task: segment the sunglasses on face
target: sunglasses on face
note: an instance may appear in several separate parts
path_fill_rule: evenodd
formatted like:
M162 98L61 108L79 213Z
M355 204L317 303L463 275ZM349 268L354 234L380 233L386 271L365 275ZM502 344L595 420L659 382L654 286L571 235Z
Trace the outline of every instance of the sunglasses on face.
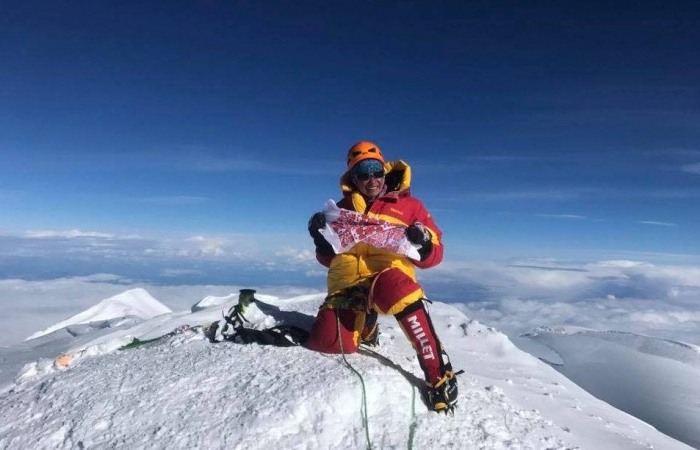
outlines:
M371 178L378 179L384 178L385 174L383 170L382 170L372 173L364 173L356 174L355 176L357 180L362 181L367 181Z

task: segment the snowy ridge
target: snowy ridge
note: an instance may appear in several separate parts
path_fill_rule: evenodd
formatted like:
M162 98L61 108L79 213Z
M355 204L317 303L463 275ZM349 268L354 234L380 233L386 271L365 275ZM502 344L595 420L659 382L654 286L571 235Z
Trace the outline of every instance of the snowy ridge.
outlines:
M42 331L33 334L26 339L26 341L34 339L73 325L88 324L94 322L102 322L114 319L132 317L143 319L149 319L158 315L170 313L171 310L151 296L145 289L139 288L135 288L106 299L89 309L70 318L49 327Z
M237 294L233 293L226 296L212 296L214 295L207 296L198 302L194 304L191 308L191 312L196 312L208 308L219 306L226 303L234 302L237 298Z
M676 360L700 369L700 348L695 345L668 339L662 339L628 332L616 331L591 331L587 332L581 332L582 335L591 335L612 342L619 343L636 351L647 354Z
M678 354L680 358L688 358L695 360L694 354L700 356L700 347L687 343L669 339L658 338L630 332L611 330L595 330L571 326L549 327L540 326L535 328L532 332L522 335L525 337L536 337L541 334L544 335L558 334L563 335L573 335L577 334L583 336L588 335L595 336L601 339L606 339L617 342L626 342L627 345L645 353L654 354L658 356L662 356L669 357L669 354ZM700 362L700 358L696 361Z
M700 435L697 428L700 423L700 406L697 401L700 372L700 354L697 346L675 341L626 332L608 331L567 331L558 329L547 332L541 329L527 337L549 348L556 354L555 368L570 379L599 398L635 416L654 424L659 429L695 447L700 449Z
M238 299L238 293L232 293L224 296L216 296L210 295L205 297L196 303L191 307L191 312L197 312L209 308L219 308L216 310L220 310L222 305L231 304L235 304ZM274 300L278 297L261 294L255 294L257 299L264 300ZM295 297L298 299L311 298L317 298L319 294L309 294L306 296Z
M230 308L231 303L199 311L168 314L81 343L68 352L76 356L65 371L47 362L43 370L25 374L0 396L0 448L106 448L224 448L247 449L290 448L320 449L335 448L367 448L361 415L362 391L359 378L345 366L340 356L319 354L302 348L281 348L229 343L210 344L195 326L220 318L221 310ZM463 448L564 449L581 448L632 449L641 448L684 449L688 447L660 433L652 427L599 401L545 364L516 348L505 335L468 318L453 307L437 302L430 306L434 324L457 369L467 370L459 379L460 399L454 418L429 411L421 398L422 376L415 354L393 317L380 317L380 357L366 352L346 356L349 362L362 374L367 390L369 436L373 448ZM283 299L256 294L262 301L251 306L246 315L252 327L263 328L284 322L308 328L324 295L318 294ZM135 338L152 339L179 328L180 332L134 349L118 351L119 346Z

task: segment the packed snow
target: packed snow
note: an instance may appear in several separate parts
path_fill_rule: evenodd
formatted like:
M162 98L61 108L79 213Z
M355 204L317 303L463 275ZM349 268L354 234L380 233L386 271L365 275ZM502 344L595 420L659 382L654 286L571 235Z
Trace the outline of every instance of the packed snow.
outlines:
M448 350L455 368L467 371L459 377L460 401L453 417L430 412L422 397L422 375L415 354L393 317L380 317L380 344L375 353L365 351L347 356L347 361L361 374L363 381L343 362L341 355L323 355L299 347L287 348L207 342L198 326L221 318L221 311L235 304L235 294L201 303L195 312L165 312L147 320L121 323L114 328L97 328L75 336L58 332L61 324L49 328L55 332L21 344L21 348L0 349L3 361L26 362L0 390L0 448L233 448L237 449L278 448L378 448L573 449L686 449L690 447L657 431L653 427L597 399L545 363L515 347L506 336L469 318L452 306L435 302L430 308L436 330ZM256 293L258 300L245 315L253 328L266 328L282 322L308 328L324 295L320 294L283 298ZM362 417L363 382L366 386L367 430ZM147 343L130 349L119 350L136 339Z

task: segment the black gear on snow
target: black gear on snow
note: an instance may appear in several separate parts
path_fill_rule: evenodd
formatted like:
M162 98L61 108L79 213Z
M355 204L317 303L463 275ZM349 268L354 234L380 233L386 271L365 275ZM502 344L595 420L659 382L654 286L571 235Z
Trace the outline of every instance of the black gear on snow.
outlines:
M292 325L282 325L262 330L258 330L246 328L238 328L232 335L225 337L226 340L238 343L247 344L256 343L262 345L271 345L281 347L289 347L303 345L309 335L308 331Z

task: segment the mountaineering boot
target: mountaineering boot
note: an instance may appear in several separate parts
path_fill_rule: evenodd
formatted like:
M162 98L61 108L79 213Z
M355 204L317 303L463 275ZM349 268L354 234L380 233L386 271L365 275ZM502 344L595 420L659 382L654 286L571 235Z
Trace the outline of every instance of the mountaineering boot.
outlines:
M458 394L457 381L456 377L459 373L454 372L448 356L446 352L442 349L441 356L442 364L444 372L442 378L437 382L433 384L428 383L428 401L430 406L437 412L452 412L456 406Z
M361 334L361 344L366 345L364 346L374 347L378 345L378 337L379 335L377 319L378 319L378 313L373 310L366 314L365 320L365 324L363 330Z
M239 299L238 303L229 309L228 313L224 316L226 323L230 325L234 328L237 328L243 325L243 323L248 321L243 315L250 304L256 301L254 295L256 291L252 289L241 289L239 292Z
M239 292L239 299L237 304L230 308L228 312L224 315L224 319L213 323L204 329L204 333L210 342L220 342L234 335L237 329L243 327L244 323L248 321L243 314L252 303L256 301L254 295L256 291L252 289L241 289Z
M456 374L453 370L448 356L437 337L430 317L425 307L425 302L421 299L409 305L402 311L395 316L400 326L416 351L420 366L424 373L426 383L428 387L428 403L437 412L448 412L452 411L457 401L457 387Z
M239 300L238 305L240 305L240 314L244 313L249 305L257 300L254 296L257 290L251 289L241 289L239 292Z

